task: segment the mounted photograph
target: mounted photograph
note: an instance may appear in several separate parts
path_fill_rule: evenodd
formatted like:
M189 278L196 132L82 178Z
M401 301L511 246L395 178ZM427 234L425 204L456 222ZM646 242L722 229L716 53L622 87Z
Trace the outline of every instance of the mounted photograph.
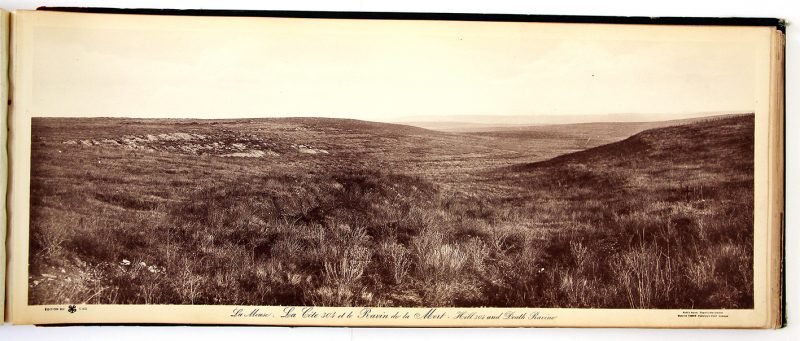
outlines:
M446 326L744 326L772 323L779 284L774 282L778 205L781 105L773 72L783 47L774 26L585 24L502 20L449 20L97 14L38 11L15 13L12 123L12 192L20 209L12 212L12 262L13 302L22 320L67 323L82 314L97 322L175 322L170 312L187 311L214 316L182 323Z

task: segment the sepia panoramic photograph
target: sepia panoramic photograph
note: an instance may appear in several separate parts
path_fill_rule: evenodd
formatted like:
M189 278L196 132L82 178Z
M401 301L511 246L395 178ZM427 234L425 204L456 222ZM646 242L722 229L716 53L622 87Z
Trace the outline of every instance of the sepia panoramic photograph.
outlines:
M704 40L685 30L661 26L627 30L621 25L596 25L589 36L562 24L435 21L282 19L233 21L220 30L202 30L188 23L173 30L149 29L134 16L119 16L120 29L92 30L76 27L39 27L34 52L32 93L28 304L217 305L353 307L517 307L651 309L752 309L754 305L754 108L755 68L749 46L732 39Z

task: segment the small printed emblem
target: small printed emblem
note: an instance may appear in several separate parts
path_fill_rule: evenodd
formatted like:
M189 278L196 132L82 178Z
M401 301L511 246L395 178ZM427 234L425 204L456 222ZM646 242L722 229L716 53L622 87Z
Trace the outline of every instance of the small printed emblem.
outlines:
M69 305L68 308L68 312L71 313L75 313L77 310L75 305Z

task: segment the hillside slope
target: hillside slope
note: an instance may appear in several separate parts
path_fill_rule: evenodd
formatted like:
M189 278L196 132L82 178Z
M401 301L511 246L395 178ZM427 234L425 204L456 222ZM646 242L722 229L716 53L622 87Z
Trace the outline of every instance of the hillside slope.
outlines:
M538 165L577 162L597 162L614 157L628 161L629 157L663 159L673 161L688 161L692 158L699 158L718 157L722 160L727 160L731 153L741 156L752 155L753 143L753 135L747 133L753 130L754 118L752 114L743 116L705 119L701 121L660 128L653 128L634 135L622 141L601 146L557 157L545 162L538 163ZM742 161L740 157L734 157L735 160Z
M591 167L593 173L612 175L616 170L625 169L625 183L633 186L637 185L636 181L652 180L671 181L729 181L735 179L741 180L752 178L753 164L753 132L754 118L752 114L740 116L712 119L686 124L662 128L651 129L634 135L624 140L560 156L544 161L507 167L513 177L528 172L544 172L564 174L573 169L584 167ZM744 178L736 177L741 174Z
M609 295L624 293L629 307L752 307L753 169L753 149L754 115L743 115L648 130L621 141L561 156L545 161L496 169L488 173L491 182L501 182L523 194L503 198L522 209L534 212L528 215L542 226L550 227L554 232L546 238L542 262L561 269L568 277L554 278L551 285L571 286L582 282L575 290L578 305L594 293ZM588 268L584 268L587 259L598 259ZM616 280L617 286L602 285ZM570 302L569 295L557 298Z

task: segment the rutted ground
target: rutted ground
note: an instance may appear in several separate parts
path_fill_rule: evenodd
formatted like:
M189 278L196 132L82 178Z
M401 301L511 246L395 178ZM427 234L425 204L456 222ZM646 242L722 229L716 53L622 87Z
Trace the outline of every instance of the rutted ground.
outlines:
M159 151L195 155L212 155L224 157L254 157L277 156L282 155L274 150L281 150L286 153L291 152L310 154L328 154L327 150L314 148L303 144L292 144L288 146L281 146L276 143L253 134L248 135L236 133L227 129L221 134L206 135L194 133L178 132L157 134L133 135L125 135L118 138L67 140L61 143L68 145L78 145L88 147L96 146L138 151L153 152Z

